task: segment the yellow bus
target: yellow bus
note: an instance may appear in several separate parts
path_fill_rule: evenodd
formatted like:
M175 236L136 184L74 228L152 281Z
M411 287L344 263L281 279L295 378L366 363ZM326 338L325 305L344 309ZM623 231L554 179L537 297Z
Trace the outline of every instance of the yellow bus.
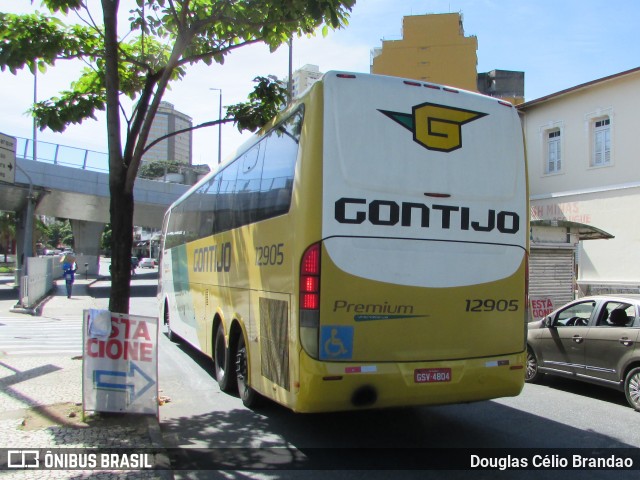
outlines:
M297 412L322 412L384 407L467 402L517 395L523 387L527 309L528 198L523 137L517 110L509 103L470 92L423 82L357 73L329 72L229 160L194 186L169 208L164 221L159 284L159 312L171 338L179 337L212 358L221 391L238 390L243 403L251 408L264 396Z

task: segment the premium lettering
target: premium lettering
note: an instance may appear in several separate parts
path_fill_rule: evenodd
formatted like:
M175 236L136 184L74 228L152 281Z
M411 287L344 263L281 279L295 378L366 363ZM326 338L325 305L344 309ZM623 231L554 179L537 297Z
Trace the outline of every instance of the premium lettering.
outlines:
M482 212L474 211L468 207L463 207L451 205L435 205L429 206L421 203L405 202L398 203L394 201L384 200L373 200L369 202L365 199L343 197L335 202L335 218L339 223L348 224L362 224L366 221L374 225L383 226L394 226L399 225L405 227L419 226L423 228L459 229L465 231L491 232L495 230L507 234L516 234L520 228L520 219L518 213L492 209Z
M392 305L385 301L383 304L364 304L350 303L344 300L335 300L333 312L341 312L363 314L402 314L404 315L413 313L414 309L413 305Z

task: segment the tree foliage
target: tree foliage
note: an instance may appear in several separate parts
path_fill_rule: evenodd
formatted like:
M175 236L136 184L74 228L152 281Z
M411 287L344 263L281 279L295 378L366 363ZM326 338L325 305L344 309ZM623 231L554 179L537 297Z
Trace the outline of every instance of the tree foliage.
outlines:
M16 234L16 218L14 212L8 212L0 211L0 246L4 255L4 263L7 263L7 254L11 249L12 242L15 240Z
M54 248L69 247L74 247L74 239L70 222L68 219L56 219L55 221L47 226L47 246Z
M101 0L98 9L95 0L43 0L42 4L51 15L38 13L19 15L0 13L0 69L15 72L26 68L43 72L61 60L81 60L86 66L79 77L56 97L38 102L32 111L40 128L61 132L70 124L79 123L95 117L97 111L106 110L109 160L110 207L113 238L112 287L109 307L111 311L127 313L130 291L130 254L133 241L133 188L143 153L147 147L150 129L161 100L171 82L184 80L188 65L222 63L235 50L261 41L273 51L294 36L311 34L322 25L323 29L343 27L356 0L134 0L122 1L131 6L125 35L119 36L125 29L118 24L120 0ZM258 79L257 95L244 106L232 111L238 127L256 130L272 112L257 107L262 94L271 99L277 98L277 89ZM76 14L77 23L64 23L60 17ZM134 107L128 111L124 98L132 99Z

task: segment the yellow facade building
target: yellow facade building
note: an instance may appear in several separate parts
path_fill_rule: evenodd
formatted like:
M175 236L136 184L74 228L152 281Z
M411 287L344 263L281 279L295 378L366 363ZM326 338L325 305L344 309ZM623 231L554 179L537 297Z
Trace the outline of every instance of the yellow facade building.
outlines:
M374 49L371 68L371 73L409 78L427 82L443 84L477 92L477 50L478 44L476 36L464 36L462 16L459 12L450 14L435 14L408 16L403 18L403 38L399 40L383 40L381 48Z

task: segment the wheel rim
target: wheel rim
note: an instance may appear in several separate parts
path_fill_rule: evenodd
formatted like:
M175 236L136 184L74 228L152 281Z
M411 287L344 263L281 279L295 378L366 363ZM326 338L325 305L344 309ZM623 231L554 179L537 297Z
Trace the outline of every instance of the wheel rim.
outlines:
M526 380L530 380L536 375L537 371L537 361L535 356L532 352L528 350L527 355Z
M629 400L632 402L636 409L640 409L640 371L638 371L629 379L627 388Z
M244 397L247 391L247 384L246 380L247 376L247 367L246 348L242 340L239 346L237 355L236 368L238 387L240 395Z
M170 318L168 309L165 305L164 314L164 322L167 327L167 332L170 337L172 332L171 333Z

